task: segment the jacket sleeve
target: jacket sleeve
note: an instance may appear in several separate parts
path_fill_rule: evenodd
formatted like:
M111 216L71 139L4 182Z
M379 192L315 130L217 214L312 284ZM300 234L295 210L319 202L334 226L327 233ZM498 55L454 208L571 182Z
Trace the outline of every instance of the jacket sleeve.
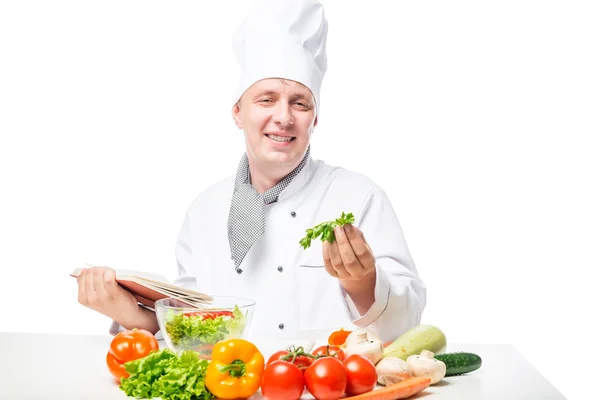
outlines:
M418 275L405 241L404 235L392 206L387 196L383 190L377 187L371 191L357 217L355 224L361 229L367 242L373 251L376 261L376 271L375 302L363 316L359 314L349 295L340 287L344 298L348 314L354 325L371 330L379 336L384 342L393 340L412 327L419 324L426 302L426 286Z

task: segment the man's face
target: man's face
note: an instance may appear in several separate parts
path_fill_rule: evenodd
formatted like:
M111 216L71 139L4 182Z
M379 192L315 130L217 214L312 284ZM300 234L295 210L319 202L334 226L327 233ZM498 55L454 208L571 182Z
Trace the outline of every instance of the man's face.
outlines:
M298 82L273 78L258 81L245 92L238 103L233 108L232 112L236 125L243 130L246 138L248 156L251 161L264 167L293 167L300 162L308 146L314 127L318 123L315 114L316 109L311 91L306 87Z

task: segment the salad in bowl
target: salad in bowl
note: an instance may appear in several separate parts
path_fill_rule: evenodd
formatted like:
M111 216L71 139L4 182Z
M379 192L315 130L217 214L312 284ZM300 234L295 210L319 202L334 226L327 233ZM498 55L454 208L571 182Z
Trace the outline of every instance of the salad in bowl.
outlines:
M236 338L243 338L247 335L255 308L255 301L239 297L213 296L212 302L205 307L201 308L194 307L185 302L185 298L181 299L169 298L162 299L155 302L155 309L159 326L168 347L177 352L188 350L194 350L203 358L210 358L214 344L222 340Z

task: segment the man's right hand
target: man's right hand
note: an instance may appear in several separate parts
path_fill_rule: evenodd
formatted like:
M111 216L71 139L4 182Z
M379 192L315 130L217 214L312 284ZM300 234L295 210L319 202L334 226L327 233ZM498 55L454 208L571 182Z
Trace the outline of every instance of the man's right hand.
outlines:
M120 287L116 281L116 274L113 269L106 267L94 267L87 269L83 269L78 278L78 299L79 303L100 313L120 323L138 312L138 304L136 299L131 293Z

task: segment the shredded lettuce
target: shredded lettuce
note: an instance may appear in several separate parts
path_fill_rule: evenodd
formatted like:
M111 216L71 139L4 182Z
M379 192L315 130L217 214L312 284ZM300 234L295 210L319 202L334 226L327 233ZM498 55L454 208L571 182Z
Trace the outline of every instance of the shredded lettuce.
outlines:
M214 319L205 319L201 316L187 316L181 313L168 316L166 324L166 331L174 345L182 345L192 349L207 344L214 344L219 341L232 337L240 337L246 325L246 317L237 306L233 311L233 317L227 316L219 316Z
M124 364L126 370L131 376L121 379L120 389L124 391L126 395L138 398L159 398L171 400L207 400L215 398L205 387L204 378L209 361L200 359L197 353L190 350L182 352L179 356L170 349L163 349L151 353L147 356Z

